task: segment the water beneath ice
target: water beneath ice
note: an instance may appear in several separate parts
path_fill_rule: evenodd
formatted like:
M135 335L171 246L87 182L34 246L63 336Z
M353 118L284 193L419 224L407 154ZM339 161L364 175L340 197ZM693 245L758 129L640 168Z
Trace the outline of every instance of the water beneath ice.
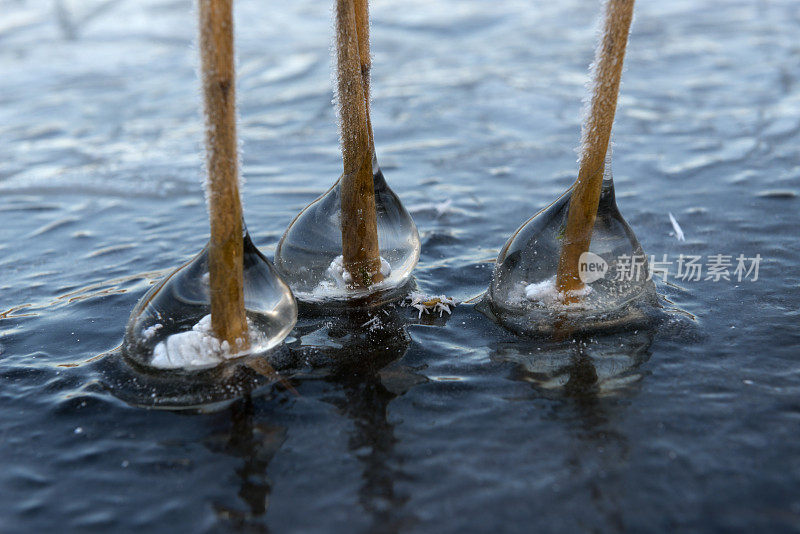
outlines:
M422 254L414 274L420 292L463 302L441 317L409 307L302 317L273 361L290 383L282 385L259 360L208 370L193 379L131 367L117 353L132 307L157 280L201 250L208 238L202 183L202 134L190 0L3 0L0 42L0 531L302 532L643 531L796 531L800 522L800 364L798 360L800 137L800 14L793 0L637 2L614 134L617 203L647 254L666 262L667 280L654 276L658 292L691 316L667 312L665 321L612 335L559 339L519 339L465 302L486 290L500 249L517 227L564 192L573 179L586 72L593 53L597 2L380 1L373 6L373 119L377 152L386 177L419 227ZM277 7L243 0L236 3L245 216L255 244L269 257L292 218L330 185L341 165L330 78L330 6L302 0ZM737 255L762 257L757 280L733 276ZM702 275L677 278L679 255L701 257ZM729 278L706 278L713 255L732 256ZM205 414L146 409L140 406L205 406ZM686 241L677 240L668 213L680 224Z

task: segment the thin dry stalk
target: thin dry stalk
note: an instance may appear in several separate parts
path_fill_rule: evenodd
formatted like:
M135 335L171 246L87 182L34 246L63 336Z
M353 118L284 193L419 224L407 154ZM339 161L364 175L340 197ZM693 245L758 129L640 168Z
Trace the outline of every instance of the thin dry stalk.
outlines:
M624 58L633 12L634 0L607 0L604 31L595 62L595 76L590 111L583 127L580 165L578 178L573 188L557 274L557 289L564 294L565 301L570 302L578 299L569 293L580 289L584 286L579 276L579 257L589 250L602 187L605 160L614 119Z
M355 0L355 7L356 29L358 36L358 42L362 80L366 109L366 119L371 149L374 155L374 137L371 122L370 100L371 70L370 38L369 5L369 0Z
M353 287L368 287L382 280L372 169L372 153L368 129L366 100L362 74L354 0L337 0L336 19L338 89L341 114L342 147L344 170L340 185L341 197L343 252L344 267L351 276Z
M206 141L208 176L210 229L209 256L210 292L212 328L217 338L228 342L233 350L243 350L249 346L243 291L243 241L242 210L240 198L237 165L238 160L236 132L232 0L199 0L200 43L205 114L206 118Z

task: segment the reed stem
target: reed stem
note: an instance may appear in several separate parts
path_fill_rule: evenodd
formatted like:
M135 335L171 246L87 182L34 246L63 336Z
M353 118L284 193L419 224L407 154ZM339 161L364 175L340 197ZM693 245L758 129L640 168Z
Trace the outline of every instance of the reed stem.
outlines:
M579 261L581 254L589 250L603 182L605 160L614 119L624 58L633 12L634 0L607 0L603 35L596 53L593 91L589 113L582 128L581 155L579 173L573 188L557 273L557 288L564 296L565 302L574 302L578 298L568 293L583 288L579 275Z
M355 0L355 9L356 29L358 36L358 43L360 60L360 64L366 111L366 120L370 146L371 151L374 153L374 137L371 122L371 98L370 94L371 82L371 64L370 41L369 0Z
M232 0L199 0L200 45L206 128L206 143L208 175L210 232L209 252L210 295L212 328L217 338L230 344L232 350L243 350L249 347L243 290L243 226L237 167L238 157L236 132L235 85L233 38Z
M367 118L367 109L362 71L362 56L359 50L359 37L356 27L355 0L337 0L336 19L338 90L341 121L342 147L344 171L340 184L341 198L341 217L344 267L352 279L352 287L367 287L382 280L378 240L372 168L372 153Z

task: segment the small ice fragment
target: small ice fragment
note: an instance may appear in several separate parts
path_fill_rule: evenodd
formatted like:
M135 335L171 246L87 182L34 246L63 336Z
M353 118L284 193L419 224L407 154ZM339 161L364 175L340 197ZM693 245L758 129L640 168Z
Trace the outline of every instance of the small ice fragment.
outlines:
M405 306L407 300L409 305L419 311L418 318L421 318L423 313L428 314L432 310L434 313L438 311L441 318L444 312L451 314L451 307L458 305L454 299L443 295L432 297L428 297L419 292L412 292L406 299L403 304Z
M408 209L411 214L418 214L426 212L434 212L436 219L446 214L455 211L451 208L452 204L452 199L447 199L440 202L428 202L410 206Z
M685 241L684 233L678 222L675 218L671 212L669 212L668 215L678 241Z
M435 209L437 213L437 217L440 217L449 211L452 203L452 199L447 199L447 200L436 205Z
M380 316L376 315L371 319L360 326L363 328L368 326L370 331L374 331L379 329L383 326L380 320Z

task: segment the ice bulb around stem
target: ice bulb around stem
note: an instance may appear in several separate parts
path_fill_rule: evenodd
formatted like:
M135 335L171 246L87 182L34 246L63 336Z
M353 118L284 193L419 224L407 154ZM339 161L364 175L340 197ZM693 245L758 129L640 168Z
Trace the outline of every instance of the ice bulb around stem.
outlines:
M127 325L122 353L130 360L149 368L195 370L213 367L231 359L267 351L278 345L292 329L297 319L297 305L291 292L270 263L256 248L245 228L243 241L244 293L245 310L248 326L249 348L244 351L238 351L228 343L217 340L210 327L209 259L207 247L191 260L175 270L145 294L134 309Z
M373 159L373 177L379 247L382 266L383 280L366 288L353 287L342 267L342 247L340 181L336 182L326 193L307 206L292 222L279 242L275 255L275 268L292 289L298 300L310 303L322 303L336 301L353 301L370 296L369 304L373 305L400 298L405 294L404 289L411 280L411 274L419 258L420 250L420 240L415 223L396 195L388 186L376 159Z
M658 306L655 286L650 276L647 258L633 231L621 215L616 204L613 181L609 166L604 180L588 253L583 255L580 270L584 286L578 299L566 299L557 290L555 280L571 196L572 188L526 222L512 235L499 254L487 296L490 312L504 325L517 333L533 335L567 331L571 333L601 330L630 325L646 319L647 311Z

